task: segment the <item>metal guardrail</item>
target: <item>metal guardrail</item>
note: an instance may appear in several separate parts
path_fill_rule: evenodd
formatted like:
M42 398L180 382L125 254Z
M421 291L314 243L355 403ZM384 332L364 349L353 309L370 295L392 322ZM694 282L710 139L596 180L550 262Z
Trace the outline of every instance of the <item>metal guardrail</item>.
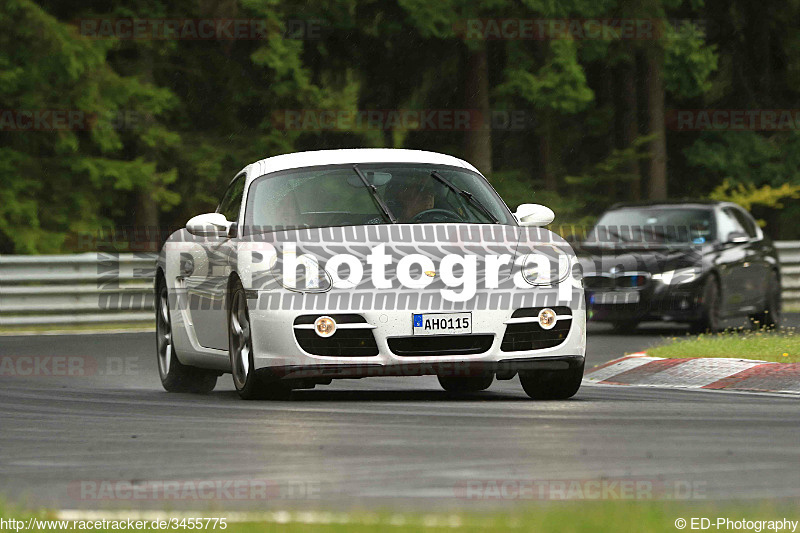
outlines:
M782 295L784 306L789 305L795 307L800 306L800 241L776 241L775 245L778 251L781 267L782 287L783 291Z
M112 323L146 324L154 322L153 309L154 303L153 282L156 255L151 253L129 254L86 253L75 255L18 256L0 256L0 326L28 326ZM781 262L784 305L800 306L800 241L780 241L775 243Z
M84 253L75 255L0 256L0 326L28 326L106 323L146 324L154 321L153 308L154 304L153 281L155 273L155 254Z

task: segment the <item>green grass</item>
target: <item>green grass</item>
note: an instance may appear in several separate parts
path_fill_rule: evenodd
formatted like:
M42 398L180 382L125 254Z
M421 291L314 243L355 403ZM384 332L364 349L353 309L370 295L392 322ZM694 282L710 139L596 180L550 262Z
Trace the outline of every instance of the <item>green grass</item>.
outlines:
M773 520L786 519L797 521L800 517L796 504L786 502L778 504L769 502L719 505L707 502L702 503L605 501L553 503L502 513L436 513L424 514L396 513L338 512L322 513L284 512L262 513L269 517L263 521L230 522L224 533L305 532L349 532L387 531L398 533L421 531L482 532L488 533L512 530L544 533L615 532L676 532L675 522L679 518L687 519L705 517L715 521L717 517L727 517L733 520ZM0 517L24 520L32 516L43 519L54 519L56 514L46 511L22 511L0 506ZM185 516L206 516L225 517L225 510L211 513L180 513ZM108 531L100 527L94 531Z
M698 336L682 338L674 337L669 339L663 344L647 349L647 354L655 357L676 358L696 358L700 357L719 358L732 358L751 359L785 363L800 363L800 335L796 335L791 329L779 332L771 332L762 330L742 332L727 332L712 334L702 334Z

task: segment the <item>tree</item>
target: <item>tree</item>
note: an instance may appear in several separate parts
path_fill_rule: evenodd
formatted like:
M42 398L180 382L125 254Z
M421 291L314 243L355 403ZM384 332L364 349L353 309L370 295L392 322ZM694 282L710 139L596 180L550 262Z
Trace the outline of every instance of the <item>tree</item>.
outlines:
M78 120L66 125L48 121L20 131L3 127L0 166L3 170L0 210L1 251L24 253L55 251L64 247L68 235L96 231L127 210L116 202L121 191L146 190L164 205L176 201L167 188L176 178L174 169L159 166L156 160L136 149L134 145L167 148L176 141L177 137L158 121L176 102L170 90L115 73L105 61L115 42L85 38L78 34L76 28L58 21L30 0L6 0L0 14L0 64L4 67L0 82L0 106L11 116L73 113ZM151 118L133 126L129 117Z

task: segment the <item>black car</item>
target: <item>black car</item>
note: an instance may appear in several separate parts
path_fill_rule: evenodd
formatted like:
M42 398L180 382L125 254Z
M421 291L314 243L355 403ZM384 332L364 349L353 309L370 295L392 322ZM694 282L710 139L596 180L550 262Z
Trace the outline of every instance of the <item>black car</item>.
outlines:
M601 216L597 224L578 245L589 319L613 323L617 330L628 331L644 320L663 320L689 323L695 331L719 331L726 319L746 316L762 327L773 328L779 326L781 307L781 284L779 264L775 248L749 213L736 204L724 202L698 201L699 202L617 204Z

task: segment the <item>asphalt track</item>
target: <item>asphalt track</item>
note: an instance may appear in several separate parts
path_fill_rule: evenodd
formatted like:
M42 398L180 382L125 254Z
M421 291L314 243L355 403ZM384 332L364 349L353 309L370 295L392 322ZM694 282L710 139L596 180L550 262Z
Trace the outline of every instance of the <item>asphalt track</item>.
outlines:
M120 334L0 337L0 356L80 356L91 362L89 376L44 377L0 376L0 495L8 500L65 509L151 508L156 509L370 509L425 510L505 508L543 499L579 498L591 481L605 480L609 498L621 496L614 482L645 481L639 498L720 500L765 498L800 499L800 399L767 395L588 385L568 401L536 402L526 398L517 380L496 382L486 393L457 396L441 391L434 377L346 380L312 390L295 392L289 402L240 402L227 375L221 377L214 393L203 396L169 394L160 390L151 333ZM176 500L162 496L135 499L129 495L77 490L88 482L158 486L159 481L178 481L184 489L199 480L233 481L250 486L268 483L267 497L224 494L214 501L193 500L190 493ZM684 330L662 325L649 326L628 335L614 335L603 325L590 324L588 362L591 366L652 345L667 336L684 335ZM547 487L546 493L513 489L534 485ZM566 482L580 492L560 492Z

